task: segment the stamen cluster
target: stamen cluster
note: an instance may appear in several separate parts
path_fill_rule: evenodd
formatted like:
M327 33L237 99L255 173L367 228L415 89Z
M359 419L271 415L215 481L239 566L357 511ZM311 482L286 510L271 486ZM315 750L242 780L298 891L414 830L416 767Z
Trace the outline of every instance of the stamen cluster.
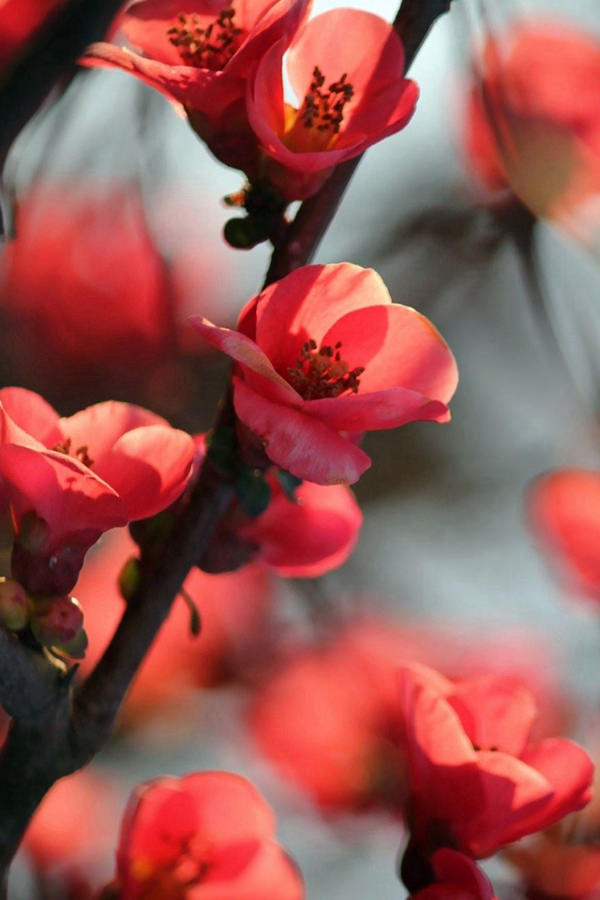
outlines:
M177 16L176 23L166 31L170 41L176 47L185 63L191 66L218 71L222 70L235 53L241 42L240 37L243 33L243 29L236 27L234 23L235 10L231 5L221 11L217 19L205 28L200 27L198 14L194 13L189 16L182 12Z
M310 85L309 91L306 95L299 117L307 129L315 127L319 131L330 131L335 134L339 133L341 124L343 120L344 107L348 104L354 95L354 88L352 84L346 81L348 73L343 73L339 80L331 83L326 91L322 90L325 81L325 77L317 65L313 71L313 79Z
M359 377L364 371L364 367L356 367L350 370L348 363L341 358L340 349L342 345L339 341L333 346L324 344L317 350L317 343L311 339L302 345L295 367L288 368L287 373L291 384L305 400L336 397L348 390L357 394L360 382Z
M94 460L88 455L88 448L87 444L81 446L75 450L73 455L84 465L88 467L92 467ZM52 449L57 452L62 453L67 456L71 455L71 450L72 442L71 438L66 438L65 440L56 444Z

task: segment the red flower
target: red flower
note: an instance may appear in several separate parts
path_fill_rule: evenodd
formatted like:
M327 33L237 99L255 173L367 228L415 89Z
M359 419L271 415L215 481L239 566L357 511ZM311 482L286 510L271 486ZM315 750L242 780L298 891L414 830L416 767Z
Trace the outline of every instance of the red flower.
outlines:
M256 167L256 141L247 120L245 105L246 80L250 72L272 44L281 40L283 47L287 45L308 9L310 0L246 0L229 4L221 0L140 0L128 8L117 21L116 26L141 53L107 43L92 44L81 62L86 65L116 67L130 72L165 94L187 113L192 125L219 159L228 164L247 170Z
M409 823L412 833L412 845L427 856L440 846L452 846L474 857L488 856L504 845L555 822L568 813L584 806L590 800L593 765L585 752L569 740L557 738L530 743L528 739L535 713L533 698L525 689L519 689L493 677L452 683L431 669L415 665L400 669L401 702L411 793Z
M36 184L17 206L16 237L4 245L0 267L0 301L5 327L2 337L2 349L16 365L27 366L40 383L56 383L61 391L109 377L121 386L148 374L148 366L155 368L168 359L176 344L173 287L166 267L150 235L139 195L126 185L107 187L84 182L64 184Z
M540 537L568 588L593 599L600 600L600 473L581 469L565 469L554 471L537 479L529 489L528 502L529 519L534 532Z
M123 820L117 859L117 868L120 900L213 900L300 900L305 893L298 872L274 839L274 816L253 785L241 777L223 772L193 773L181 778L160 778L141 785L132 796Z
M303 27L292 44L287 58L287 73L297 99L298 109L284 101L282 58L288 47L282 40L267 50L248 83L248 117L267 154L279 163L284 170L278 172L277 167L266 169L288 199L302 199L315 192L337 164L361 153L372 144L405 127L414 112L418 96L416 83L404 78L405 57L402 42L388 23L372 13L353 9L337 9L318 16Z
M68 593L74 585L86 551L104 530L153 515L165 508L181 494L190 475L194 451L192 437L170 427L164 419L139 407L111 401L97 404L63 419L38 394L19 388L5 388L0 391L0 479L9 502L18 539L13 558L13 575L32 593Z
M322 484L353 482L370 466L370 458L355 445L363 431L395 427L417 419L445 422L450 418L447 404L455 390L458 376L453 355L431 323L412 308L392 303L384 284L374 271L346 263L301 268L266 289L248 303L240 315L237 332L215 326L204 318L191 320L209 342L235 359L234 400L237 417L261 439L269 459L299 478Z
M3 73L10 65L26 44L49 16L65 0L4 0L0 5L0 72Z
M405 773L399 745L400 725L397 707L397 662L427 647L431 653L432 640L386 621L357 620L336 634L327 633L327 640L321 645L286 650L285 657L278 669L267 674L266 680L256 693L250 717L252 731L261 750L283 776L304 790L326 812L360 811L382 809L402 815L405 801Z
M460 853L447 849L439 849L432 858L433 868L437 882L413 895L413 900L497 900L493 894L493 889L489 881L472 860Z
M565 218L578 203L600 190L600 114L596 100L600 86L600 42L574 27L548 22L525 22L515 24L505 36L488 39L478 67L478 78L469 99L465 139L471 162L485 185L493 189L509 186L516 196L537 215Z

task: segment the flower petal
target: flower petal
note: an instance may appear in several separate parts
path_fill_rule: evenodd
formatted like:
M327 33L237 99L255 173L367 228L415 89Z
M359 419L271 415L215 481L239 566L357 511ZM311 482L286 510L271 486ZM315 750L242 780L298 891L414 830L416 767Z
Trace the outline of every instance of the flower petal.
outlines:
M129 430L118 439L108 454L104 456L98 464L94 464L94 470L118 492L130 521L149 517L164 509L181 495L190 476L194 455L194 443L192 438L184 432L164 425L150 425Z
M288 577L317 577L341 565L347 558L355 547L362 522L362 514L351 491L341 484L325 487L305 482L295 492L296 502L289 500L280 488L276 491L266 511L239 531L243 538L259 545L259 558L267 564L276 568L281 576Z
M339 319L354 310L392 303L384 282L376 272L350 263L341 263L330 265L313 265L300 268L268 287L259 295L256 310L256 342L267 355L278 372L282 373L295 364L300 348L305 341L312 339L320 345L324 337Z
M136 405L117 401L105 401L86 408L69 417L60 418L59 424L64 439L70 439L73 453L80 447L85 447L92 460L95 471L100 471L105 457L119 438L128 431L145 426L160 425L169 428L168 422L156 414Z
M447 403L453 395L459 379L455 359L446 342L428 319L410 307L398 304L388 304L349 311L330 327L322 339L324 344L333 345L341 341L341 355L351 367L362 366L365 370L360 377L360 393L375 391L392 386L398 386Z
M418 420L430 420L442 423L449 421L450 413L446 405L436 400L430 400L422 395L412 391L397 387L364 394L360 393L319 400L304 401L305 412L327 423L330 427L352 433L393 428Z
M21 430L45 446L50 448L60 441L62 437L59 426L59 415L39 394L17 386L0 389L0 404L4 412L18 428L19 432L15 431L11 424L2 416L3 421L0 426L3 431L2 442L24 443L19 438L24 436L19 434Z
M527 747L522 754L523 761L540 772L554 789L554 796L551 802L546 804L541 821L535 826L535 830L546 828L568 813L579 809L586 805L591 798L591 787L594 771L594 766L587 753L575 743L565 738L549 738Z
M275 370L271 361L267 355L252 339L241 333L224 327L216 326L207 319L200 317L191 317L190 322L211 345L225 353L241 365L250 384L273 400L295 405L301 405L301 399L295 390Z
M263 440L266 452L271 461L298 477L319 484L354 483L370 465L370 458L351 442L324 424L292 408L270 401L254 391L238 378L234 378L234 404L236 413L241 421Z

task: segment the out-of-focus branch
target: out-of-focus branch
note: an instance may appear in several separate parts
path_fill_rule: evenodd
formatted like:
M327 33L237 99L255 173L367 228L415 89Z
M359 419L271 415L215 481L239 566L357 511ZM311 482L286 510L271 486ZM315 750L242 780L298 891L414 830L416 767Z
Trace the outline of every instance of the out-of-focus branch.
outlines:
M362 157L358 156L339 165L317 193L303 203L295 218L288 228L283 241L274 248L265 284L276 281L295 269L309 263L336 212L345 191ZM438 17L449 10L453 0L403 0L393 24L396 32L402 40L405 50L405 71L408 71L425 37Z
M41 105L59 78L68 73L87 45L103 38L124 0L66 0L48 20L4 78L0 84L0 168L3 164L10 147L20 132Z
M199 478L159 557L153 555L144 563L141 581L100 661L83 685L73 694L66 679L51 679L43 659L30 659L26 650L8 643L14 639L0 631L0 698L14 718L0 758L0 897L8 867L33 811L54 781L87 763L107 741L120 705L186 577L210 543L220 519L233 498L233 485L226 475L214 468L207 456ZM50 84L64 69L66 55L60 66L52 61L53 54L69 47L69 61L74 60L89 40L103 32L119 3L115 0L72 0L37 45L37 53L44 52L45 89L36 74L31 88L14 84L19 71L23 78L29 62L34 73L33 52L29 52L0 90L0 107L5 134L15 136L45 95ZM360 157L339 165L318 194L305 202L275 248L265 282L265 286L309 261L327 228ZM407 69L435 18L448 9L451 0L404 0L394 25L405 44ZM216 425L232 425L235 420L230 391L226 394ZM2 674L10 670L13 657L16 667L8 686L2 687ZM32 691L33 701L20 705L19 690ZM10 105L20 96L24 114ZM0 141L0 151L7 146L5 136Z

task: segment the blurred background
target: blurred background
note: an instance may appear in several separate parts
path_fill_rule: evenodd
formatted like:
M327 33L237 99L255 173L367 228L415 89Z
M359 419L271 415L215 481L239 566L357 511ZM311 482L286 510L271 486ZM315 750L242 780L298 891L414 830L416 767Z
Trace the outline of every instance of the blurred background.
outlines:
M600 189L540 205L538 190L491 190L468 147L466 117L473 80L481 70L472 57L491 29L499 43L513 21L564 23L600 44L600 13L596 0L459 0L428 37L410 73L421 87L419 106L410 127L369 150L317 255L317 262L350 261L379 270L395 301L414 306L434 321L457 357L461 380L448 426L423 423L367 436L364 445L374 464L355 488L365 519L358 547L346 565L319 580L284 580L255 564L221 578L196 573L188 587L202 614L204 631L196 640L189 636L187 608L180 600L126 706L114 739L86 774L61 783L50 796L13 870L13 897L84 897L88 882L97 886L111 878L119 817L130 789L146 777L222 768L250 776L277 811L279 839L302 868L309 898L403 898L394 868L403 837L399 802L389 802L393 771L394 664L411 655L457 675L497 669L536 691L541 711L540 727L569 734L595 750L600 688L600 610L593 600L576 597L527 524L523 496L532 479L555 467L600 468ZM231 326L241 307L260 287L269 256L266 244L247 252L230 249L220 235L230 212L221 198L240 189L244 176L217 163L165 98L123 73L86 69L30 123L13 147L4 174L4 212L16 235L0 257L0 374L4 385L20 384L43 394L63 415L108 397L142 403L192 433L209 428L226 376L228 362L208 349L185 322L192 312ZM78 590L91 640L89 665L97 657L120 613L115 577L131 549L126 536L111 533L90 553ZM563 163L551 139L535 144L524 184L535 185ZM505 860L486 866L502 899L521 896L517 875ZM394 0L345 4L394 18ZM370 753L376 730L378 766L366 777L356 747ZM352 682L378 686L377 710L359 692ZM315 13L335 4L315 0Z

